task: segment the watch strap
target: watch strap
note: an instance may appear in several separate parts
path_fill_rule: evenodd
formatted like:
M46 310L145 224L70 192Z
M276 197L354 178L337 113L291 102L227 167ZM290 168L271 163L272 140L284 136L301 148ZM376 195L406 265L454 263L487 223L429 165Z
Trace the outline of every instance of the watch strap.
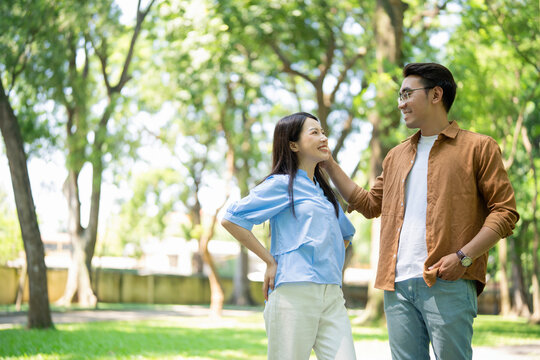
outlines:
M462 265L466 267L470 266L472 263L472 258L469 257L463 253L461 249L456 252L456 253Z

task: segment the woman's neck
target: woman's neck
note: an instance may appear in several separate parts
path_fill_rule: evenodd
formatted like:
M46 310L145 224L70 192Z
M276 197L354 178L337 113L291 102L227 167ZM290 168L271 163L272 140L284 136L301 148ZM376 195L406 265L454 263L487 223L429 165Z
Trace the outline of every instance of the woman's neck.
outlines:
M307 174L308 178L312 181L314 181L314 175L316 164L299 164L299 167L297 168L304 170Z

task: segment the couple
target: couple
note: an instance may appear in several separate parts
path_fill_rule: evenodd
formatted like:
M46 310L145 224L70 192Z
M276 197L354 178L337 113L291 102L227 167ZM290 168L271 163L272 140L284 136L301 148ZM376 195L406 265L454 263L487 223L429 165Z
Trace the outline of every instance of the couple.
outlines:
M229 207L221 223L236 239L267 263L263 289L266 302L264 317L268 340L268 359L291 360L308 359L313 348L318 359L356 359L351 329L341 288L345 249L356 231L344 214L321 169L325 169L340 193L349 204L348 211L356 210L368 218L382 216L379 259L375 286L384 290L384 304L392 359L428 360L430 342L437 360L472 359L473 320L477 312L477 297L484 289L488 251L498 240L511 234L519 217L512 188L502 162L500 149L492 138L460 129L456 122L449 123L447 116L456 95L456 84L450 71L442 65L431 63L412 63L404 68L398 103L407 127L420 130L390 151L383 162L383 171L369 191L360 188L341 169L331 156L323 129L315 116L305 113L294 114L279 120L274 131L271 173L244 198ZM253 226L269 219L271 229L271 251L266 250L250 231Z

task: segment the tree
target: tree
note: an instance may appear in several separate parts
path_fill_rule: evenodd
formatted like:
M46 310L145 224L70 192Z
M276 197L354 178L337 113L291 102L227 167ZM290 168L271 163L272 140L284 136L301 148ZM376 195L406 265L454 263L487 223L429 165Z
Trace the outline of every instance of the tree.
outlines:
M134 255L136 256L142 253L142 242L150 238L162 239L168 228L167 216L173 211L178 210L175 206L178 197L172 190L177 188L184 180L174 168L163 168L155 166L139 174L130 173L127 177L131 180L124 185L132 190L128 200L124 202L117 217L114 221L115 227L115 236L118 240L117 251L121 251L129 244L134 247Z
M44 259L44 251L36 215L28 173L23 141L19 125L4 89L2 82L0 80L0 129L5 143L17 209L25 251L26 257L30 296L28 316L28 328L48 328L53 327L49 306L46 270Z
M489 265L494 276L497 268L501 294L501 313L527 316L534 322L538 322L540 299L538 280L538 237L537 220L538 179L537 175L538 159L538 122L539 112L537 104L540 93L537 84L539 80L540 68L536 58L540 48L540 41L534 36L537 25L531 14L538 13L538 4L532 1L517 2L507 1L480 1L464 3L462 23L456 30L449 42L449 59L459 82L459 100L453 115L467 126L492 136L500 142L504 162L515 190L517 204L521 219L512 237L501 240L492 259L498 258L498 262ZM462 38L468 39L464 45Z
M162 6L160 28L167 30L154 33L154 55L152 61L162 64L159 76L151 71L146 72L145 89L141 89L141 102L146 109L157 112L165 103L172 113L165 126L159 133L154 134L170 151L172 160L171 168L181 180L176 184L175 199L175 206L188 214L190 223L183 225L185 236L189 239L198 239L199 250L195 257L197 271L202 274L204 261L208 266L211 295L211 310L214 315L220 315L225 299L218 272L208 248L214 234L218 211L225 203L215 209L204 208L202 198L209 185L208 179L220 177L223 172L230 173L231 161L223 164L223 151L222 119L235 108L230 108L227 99L225 81L228 75L223 69L223 63L229 60L227 52L229 45L227 39L222 36L221 23L213 8L206 1L194 2L177 0ZM157 90L163 95L158 99L154 96ZM226 190L223 201L228 197Z
M117 44L126 44L124 61L118 61L114 55L120 46L113 50L110 46L111 39L122 36L126 27L119 23L120 11L110 0L99 0L83 3L68 0L51 5L16 1L11 4L14 14L27 12L38 14L36 19L26 17L27 23L15 24L14 28L29 29L27 37L31 40L40 36L38 41L33 41L31 47L17 49L12 58L20 63L10 75L14 78L24 69L25 85L18 94L19 103L32 105L18 108L27 109L24 118L30 126L23 127L23 137L31 139L38 130L54 144L55 138L51 134L59 134L58 128L65 127L64 142L68 175L64 188L68 202L69 216L68 226L73 244L73 261L70 269L65 293L59 303L69 304L76 292L82 305L93 305L96 301L90 285L89 269L96 242L102 175L109 159L122 152L125 139L121 125L112 126L110 119L124 103L121 92L130 78L129 67L134 56L134 46L142 28L142 24L154 1L150 1L146 9L141 10L141 1L138 2L136 24L130 37L120 40ZM92 167L92 190L89 221L88 227L82 226L79 192L79 174L86 164ZM38 116L40 109L47 108L52 101L55 107ZM98 73L103 77L103 88L98 86ZM48 16L45 21L41 21L40 12ZM119 79L114 85L111 80L112 75ZM93 114L100 111L101 117Z
M242 1L225 1L218 4L218 13L222 15L234 48L240 50L249 73L233 71L239 81L230 82L228 88L233 95L227 98L236 106L245 109L241 121L243 125L237 129L243 134L235 140L231 125L224 124L225 134L230 148L234 149L234 156L243 164L250 161L251 152L246 150L256 149L256 145L248 142L255 135L251 129L256 122L255 117L249 115L253 112L247 102L234 95L237 90L241 95L250 91L249 72L254 72L263 76L262 91L258 97L277 104L272 112L280 114L274 121L290 112L314 110L326 132L332 134L336 144L332 153L337 157L351 131L358 126L357 111L353 106L353 98L366 91L365 87L350 94L347 90L355 86L354 76L358 74L358 65L366 53L364 33L356 34L353 26L361 28L365 25L366 12L362 9L355 8L352 2L337 2L330 4L323 2L305 3L301 1L268 4L264 2L254 2L249 7ZM247 195L249 188L248 166L237 167L234 173L243 196ZM239 289L244 278L239 271L234 289ZM344 114L347 118L345 122L340 119ZM315 99L315 107L311 101Z
M377 107L369 113L368 118L372 126L372 136L370 142L371 156L369 170L369 182L372 186L377 178L382 172L382 163L385 156L393 144L391 141L384 141L389 137L391 130L399 125L399 114L396 110L394 99L396 79L396 71L401 65L403 61L402 43L403 39L403 22L405 6L401 1L389 1L379 0L376 4L374 23L374 35L377 46L375 50L376 66L376 75L371 78L375 81ZM382 291L374 288L374 279L371 279L368 289L368 299L365 313L355 322L363 323L377 321L383 317L383 298ZM380 219L376 219L372 221L371 244L371 265L374 269L378 263L380 232Z
M122 104L123 97L121 93L130 78L130 67L134 55L135 45L142 30L143 21L148 14L155 0L151 0L144 10L138 0L136 22L129 38L129 44L120 63L114 60L119 54L119 47L111 48L110 41L116 36L122 38L127 31L118 21L120 13L111 1L99 1L79 6L61 9L68 19L76 16L76 22L69 23L62 33L58 33L58 44L65 50L66 59L57 59L60 63L58 68L53 70L58 83L54 96L56 101L64 107L67 118L65 123L68 176L64 186L64 192L68 201L69 215L69 223L68 227L73 247L72 262L69 268L65 292L58 303L65 305L70 304L76 293L80 305L87 306L96 304L97 300L91 288L90 275L91 262L96 244L103 172L106 165L105 156L113 154L119 144L119 139L111 133L110 119ZM79 176L85 163L92 167L92 185L89 221L87 228L82 225L79 191ZM97 77L92 71L101 71L105 93L103 97L96 95L97 89L91 87L97 83ZM99 119L94 118L90 112L92 105L91 100L104 104L104 108ZM92 53L99 62L99 69L94 69L91 63ZM111 82L113 75L117 78L116 83ZM83 59L79 61L80 54L84 54Z
M438 31L437 19L445 11L449 1L404 2L400 0L377 0L374 12L373 32L375 47L375 67L368 74L368 81L374 85L376 91L375 104L368 113L368 119L372 126L372 131L369 149L371 153L369 164L369 183L372 184L377 176L381 174L383 160L389 150L405 137L408 132L403 131L403 127L400 123L400 115L395 101L401 80L401 69L405 63L415 61L426 62L433 58L435 52L428 42L430 36ZM361 323L377 321L383 317L383 297L381 291L374 289L372 280L369 288L366 309L362 316L354 321ZM372 224L371 239L371 267L375 268L377 263L380 225L380 219L375 219Z
M181 144L188 145L189 150L183 152L188 154L187 161L183 160L183 165L187 171L187 179L182 196L183 204L187 207L191 222L191 226L188 230L189 237L197 239L199 244L198 257L208 265L211 296L210 310L212 316L221 316L225 297L219 274L216 266L208 248L209 242L213 239L219 210L224 206L229 196L228 191L224 195L221 203L208 218L204 216L201 197L205 187L209 186L207 179L210 176L216 176L215 171L218 165L221 154L216 151L216 144L217 134L216 127L208 128L212 123L211 116L203 111L195 118L200 120L189 124L191 129L183 132L184 140ZM190 144L199 144L191 148ZM226 181L230 183L230 175ZM198 269L202 272L202 266ZM206 127L205 131L200 128Z
M32 8L25 2L11 2L0 5L0 11L4 14L2 24L0 28L0 49L3 56L0 63L0 128L5 144L6 154L8 158L18 217L25 251L30 294L28 317L28 328L52 328L53 324L50 313L44 251L36 215L28 173L25 146L20 124L29 125L30 130L25 133L27 141L30 143L37 131L31 134L31 130L38 130L33 125L35 121L31 107L23 101L20 110L22 121L17 118L10 102L10 96L19 101L24 98L24 94L27 89L25 85L21 86L19 80L27 80L28 64L33 55L33 48L37 41L47 41L46 24L54 14L49 6L42 2L34 3ZM7 93L4 87L4 80L9 78Z
M383 159L387 151L398 142L395 128L399 128L399 115L395 102L399 70L405 58L402 51L413 48L416 41L426 48L420 41L431 31L414 31L408 38L404 38L404 16L407 5L401 1L379 1L375 4L364 2L359 7L357 3L348 1L330 2L317 1L313 2L295 1L283 3L250 2L248 7L244 1L219 1L219 12L228 26L231 36L243 46L249 55L273 64L279 64L278 68L262 69L267 78L272 79L271 88L276 89L296 100L299 108L310 111L313 107L334 144L333 153L337 158L349 135L360 128L361 123L369 123L372 127L370 144L371 158L368 170L372 179L380 173ZM436 17L446 4L440 5L434 1L414 5L412 12L421 18ZM372 243L373 259L377 257L378 232L375 221ZM382 317L382 298L379 293L377 305L368 309L377 309L374 318ZM368 90L371 82L376 95L372 96ZM354 176L359 169L358 165L353 171ZM418 25L414 21L410 27ZM375 295L370 295L370 299L375 299Z
M346 1L329 3L321 1L310 3L296 1L268 6L265 2L253 4L246 8L244 1L226 1L218 3L219 8L233 40L243 45L246 54L253 59L263 58L267 63L279 65L255 68L269 78L267 92L278 90L296 100L296 104L285 103L283 107L304 110L315 109L323 127L337 141L333 152L336 157L347 137L355 127L358 113L352 100L368 86L363 80L360 87L357 79L362 79L361 65L365 65L366 49L369 38L366 29L369 24L369 6L358 8L355 3ZM276 96L268 95L269 100L279 100ZM315 99L315 106L309 102Z
M178 1L170 4L183 15L178 19L178 11L170 14L174 24L169 26L162 58L172 81L166 82L179 116L173 121L181 130L185 144L183 152L187 153L189 148L194 148L188 156L184 156L184 165L188 170L192 197L189 204L193 225L201 224L199 235L201 258L205 258L205 245L213 231L214 215L207 225L202 224L199 214L201 204L196 200L206 175L219 170L226 173L226 177L235 177L244 196L256 180L262 178L259 167L262 157L260 140L266 141L267 137L262 125L262 117L266 111L272 111L261 94L262 77L254 69L257 59L236 39L232 39L226 30L228 25L224 22L217 5L210 1L192 2ZM236 271L233 301L238 304L251 303L247 278L247 252L242 248L238 266L242 271ZM218 160L205 157L216 147L226 146L228 150L221 152ZM218 289L213 280L211 275L211 288ZM203 146L207 149L199 151L195 145ZM264 61L257 65L268 66Z

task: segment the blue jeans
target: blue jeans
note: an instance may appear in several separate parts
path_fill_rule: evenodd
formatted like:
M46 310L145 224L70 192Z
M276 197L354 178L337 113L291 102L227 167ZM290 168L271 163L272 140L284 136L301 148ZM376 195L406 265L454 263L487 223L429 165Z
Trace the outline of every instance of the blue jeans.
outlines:
M473 320L477 314L477 295L474 281L468 280L448 281L437 279L436 284L429 288L421 277L395 283L395 291L384 291L384 306L386 315L390 346L393 360L429 360L429 343L431 342L436 359L441 360L447 360L472 359L472 350Z

